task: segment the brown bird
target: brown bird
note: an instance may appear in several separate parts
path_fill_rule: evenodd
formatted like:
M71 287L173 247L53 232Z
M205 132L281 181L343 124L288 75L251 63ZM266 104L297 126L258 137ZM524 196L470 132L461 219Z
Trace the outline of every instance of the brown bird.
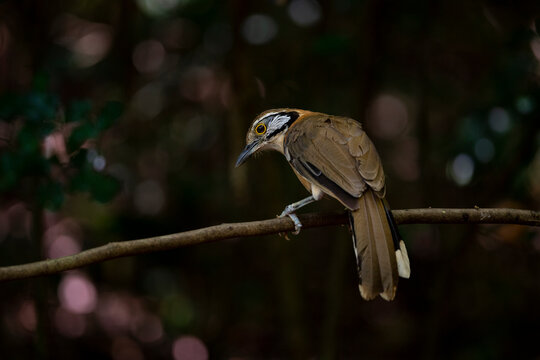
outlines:
M410 273L410 265L405 245L399 234L397 226L385 198L385 176L379 156L373 144L361 127L360 123L350 118L329 115L304 110L283 108L265 111L255 118L247 133L246 140L247 145L238 158L236 166L240 166L253 154L261 150L273 149L282 153L303 185L310 192L311 196L287 206L280 216L289 216L295 224L296 234L302 226L295 213L300 207L321 199L325 194L336 199L348 209L360 281L359 287L362 298L369 300L379 295L386 300L392 300L395 296L399 276L409 279Z

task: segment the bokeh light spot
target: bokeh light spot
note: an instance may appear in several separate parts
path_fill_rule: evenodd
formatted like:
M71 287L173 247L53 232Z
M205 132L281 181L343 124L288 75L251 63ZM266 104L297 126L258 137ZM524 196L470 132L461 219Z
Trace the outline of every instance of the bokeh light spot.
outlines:
M194 336L183 336L174 341L173 346L172 352L174 360L204 360L208 359L209 354L207 349L203 342L198 338Z
M65 164L69 163L69 155L67 152L64 136L61 132L55 132L45 137L42 145L43 153L46 158L50 158L55 154L61 164Z
M467 185L471 180L473 176L475 166L472 158L468 155L462 153L455 157L450 166L450 174L455 183L461 186Z
M106 158L102 155L100 155L96 149L92 148L90 148L89 150L88 148L87 157L86 155L87 160L92 166L96 171L100 172L104 170L106 166Z
M95 157L92 162L92 166L96 171L100 172L104 170L106 166L106 160L104 156L100 155L99 155Z
M88 67L93 65L100 61L105 56L110 46L112 40L109 31L104 28L99 28L78 39L73 46L73 51L76 53L75 60L78 65L82 67Z
M44 242L46 253L49 258L56 258L71 255L80 252L81 248L81 241L79 240L82 234L82 231L78 222L71 218L64 218L60 221L56 220L53 213L48 213L48 228L44 234Z
M134 202L137 209L141 214L150 215L155 215L159 213L162 209L165 203L165 197L164 192L161 186L157 181L153 180L147 180L137 185L134 191Z
M56 310L54 317L54 323L59 333L67 337L74 338L79 337L83 335L86 329L86 320L84 315L79 314L75 314L66 310L61 307Z
M540 38L538 37L536 37L532 39L530 43L530 47L532 52L538 61L540 61Z
M379 96L374 100L367 113L367 121L375 136L385 139L391 139L401 134L406 128L408 121L408 114L406 105L401 99L395 96L387 94L384 94Z
M97 301L97 293L95 288L91 281L84 275L77 273L72 273L64 276L58 287L58 296L63 307L76 314L86 314L91 312L95 309Z
M111 26L102 23L98 23L85 20L70 14L61 14L56 20L53 26L53 32L56 33L55 41L64 46L73 52L73 58L75 65L83 68L93 66L104 58L111 48L113 37L113 31Z
M31 214L24 203L20 202L11 206L7 211L7 216L9 220L9 228L10 234L14 237L21 237L30 236Z
M102 327L110 333L115 334L124 332L128 330L133 316L130 301L124 296L114 293L104 293L99 299L97 310L98 319Z
M273 39L276 36L278 28L276 22L270 17L266 15L260 14L254 14L247 17L243 24L242 29L242 34L248 43L256 45L261 45L266 43Z
M160 85L154 84L149 84L137 91L133 97L132 102L132 107L135 112L140 118L147 119L151 119L155 117L162 111L164 100L163 90Z
M47 253L48 257L52 259L58 258L75 254L81 251L81 246L79 242L71 236L67 235L59 235L50 242L52 243L48 246Z
M492 160L495 154L495 149L494 145L492 141L486 138L481 138L476 141L474 148L474 152L477 159L481 162L486 163Z
M496 107L491 110L489 114L489 119L488 117L489 124L492 130L498 133L504 133L508 131L510 127L511 119L510 121L510 116L506 110L500 107Z
M288 13L291 18L297 25L302 26L309 26L315 24L321 17L321 9L319 4L314 0L293 0L288 7Z
M132 332L135 336L138 339L142 342L149 343L155 342L159 340L163 337L163 329L161 321L157 316L148 314L135 320L132 324Z
M165 49L162 44L158 41L154 40L148 40L140 43L136 46L133 52L132 60L135 67L140 73L152 73L158 71L161 67L164 62L166 53Z
M154 17L159 17L167 15L180 5L189 1L187 0L137 0L137 4L142 11L148 15Z
M171 326L182 328L189 327L193 322L195 318L195 308L190 298L181 294L165 297L162 303L160 311L162 318Z
M17 316L19 322L25 330L29 331L33 331L36 329L37 321L37 316L34 302L30 300L25 300L27 301L22 302L21 306L20 306L18 311Z
M190 69L183 75L180 81L180 91L185 98L192 101L203 101L211 99L214 95L218 95L220 85L218 82L214 73L209 67L198 66Z
M526 115L532 112L534 108L534 104L532 99L530 97L526 96L522 96L517 99L516 104L516 108L518 112L524 115Z

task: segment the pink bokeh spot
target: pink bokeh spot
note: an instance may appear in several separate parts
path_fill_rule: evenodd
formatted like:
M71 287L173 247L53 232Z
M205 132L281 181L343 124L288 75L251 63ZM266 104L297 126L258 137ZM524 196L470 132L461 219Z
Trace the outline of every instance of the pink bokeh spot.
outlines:
M30 236L31 218L31 214L24 203L20 202L11 206L7 211L7 215L9 222L9 230L11 235L15 237L21 237Z
M59 130L47 136L44 140L42 145L43 153L46 158L50 158L55 154L62 165L68 164L70 160L63 134Z
M399 97L389 94L381 94L373 101L368 110L366 120L374 136L384 139L391 139L395 138L404 132L408 123L408 111L405 102Z
M54 239L47 250L47 254L49 258L53 259L66 256L72 255L77 253L81 251L81 247L78 241L73 238L73 237L65 235L61 235Z
M140 318L133 322L132 327L132 331L136 338L140 340L141 342L150 343L159 341L163 335L163 329L160 318L154 315L148 314L144 316L140 316Z
M58 289L58 296L63 307L70 312L77 314L86 314L91 312L95 309L97 301L97 293L95 288L91 281L86 277L77 273L65 275L60 283Z
M150 73L158 71L164 62L166 54L165 48L163 46L159 41L153 40L148 40L140 43L136 46L132 57L135 68L141 73Z
M102 327L111 335L121 334L127 332L135 321L140 317L141 309L136 299L130 295L114 293L104 293L99 298L97 309L97 317Z
M208 351L206 347L202 341L198 338L194 336L184 336L177 339L173 344L172 354L175 360L206 360L209 356Z
M36 328L37 322L37 318L35 306L33 301L27 300L22 303L18 311L17 316L20 323L25 330L33 332Z
M59 333L65 336L70 338L74 338L79 337L83 335L86 329L86 320L84 315L79 314L75 314L64 309L60 307L55 313L54 318L54 323Z

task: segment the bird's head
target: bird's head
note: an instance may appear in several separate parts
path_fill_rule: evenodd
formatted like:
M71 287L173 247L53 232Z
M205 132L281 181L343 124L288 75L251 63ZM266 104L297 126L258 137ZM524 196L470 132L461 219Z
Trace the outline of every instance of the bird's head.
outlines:
M244 163L249 157L260 150L273 149L283 153L283 145L284 135L292 124L300 117L308 113L307 111L295 109L285 109L274 109L266 111L257 116L248 130L246 137L246 146L239 156L235 166L237 167Z

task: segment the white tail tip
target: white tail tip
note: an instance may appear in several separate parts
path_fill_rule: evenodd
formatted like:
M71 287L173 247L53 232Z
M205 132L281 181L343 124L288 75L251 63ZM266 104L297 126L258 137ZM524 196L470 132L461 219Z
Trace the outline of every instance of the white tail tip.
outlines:
M403 278L407 278L407 280L410 276L410 264L408 256L407 250L403 241L402 239L399 244L400 248L400 249L396 250L396 256L398 271L399 276Z

